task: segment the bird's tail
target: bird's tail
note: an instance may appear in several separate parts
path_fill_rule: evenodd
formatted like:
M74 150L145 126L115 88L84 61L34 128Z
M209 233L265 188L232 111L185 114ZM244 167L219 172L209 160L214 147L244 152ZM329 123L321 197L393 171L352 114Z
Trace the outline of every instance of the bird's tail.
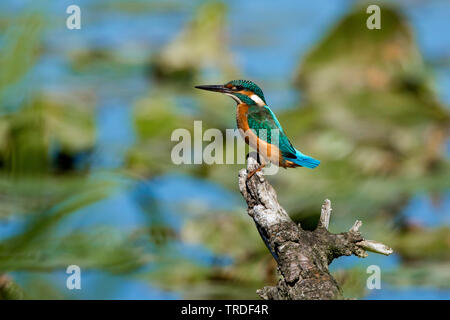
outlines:
M291 160L292 161L297 164L301 166L313 169L313 168L317 167L320 163L320 161L308 156L303 154L297 150L296 158Z

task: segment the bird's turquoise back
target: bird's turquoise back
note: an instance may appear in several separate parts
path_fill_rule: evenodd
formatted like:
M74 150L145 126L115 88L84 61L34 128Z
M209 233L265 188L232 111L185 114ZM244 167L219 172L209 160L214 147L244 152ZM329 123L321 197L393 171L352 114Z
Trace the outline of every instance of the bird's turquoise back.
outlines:
M275 115L268 106L261 107L257 106L250 106L248 113L248 122L249 126L255 133L259 138L271 144L277 145L280 150L284 158L295 158L296 154L296 149L293 147L280 124ZM278 146L276 141L272 141L272 130L278 129L278 137L279 141ZM276 134L273 135L276 137Z
M250 106L248 112L248 124L249 126L259 138L271 144L275 144L281 150L282 157L304 167L313 168L317 167L319 165L320 161L303 154L292 146L291 142L289 140L275 115L268 106L261 107L257 106ZM278 146L276 142L272 140L272 131L278 129ZM277 137L275 133L273 137Z

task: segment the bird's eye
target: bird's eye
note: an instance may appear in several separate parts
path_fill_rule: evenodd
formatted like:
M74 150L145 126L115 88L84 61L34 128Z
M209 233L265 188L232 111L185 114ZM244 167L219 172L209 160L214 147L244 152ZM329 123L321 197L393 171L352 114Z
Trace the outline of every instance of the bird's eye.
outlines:
M235 85L235 90L239 90L237 91L243 90L243 87L240 85L236 86Z

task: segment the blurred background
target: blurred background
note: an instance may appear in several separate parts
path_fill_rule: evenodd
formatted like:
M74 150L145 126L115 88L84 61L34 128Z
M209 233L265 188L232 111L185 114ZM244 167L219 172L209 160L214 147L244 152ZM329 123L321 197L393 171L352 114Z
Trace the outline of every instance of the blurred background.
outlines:
M0 299L256 299L257 288L276 283L276 265L246 213L246 206L238 191L237 174L242 165L173 165L170 159L172 130L179 128L193 129L193 120L203 120L203 128L235 129L235 103L225 96L193 90L195 84L221 84L233 79L250 79L259 84L295 146L323 162L316 170L283 170L268 178L278 192L280 203L305 228L315 228L324 198L331 198L333 209L330 231L346 231L357 218L363 220L362 234L392 246L396 253L388 257L372 254L367 258L342 257L329 266L348 298L383 299L450 299L450 172L449 168L450 42L450 1L436 0L370 1L381 6L381 30L366 29L367 3L359 1L226 1L67 0L51 1L9 0L0 3ZM66 8L74 3L81 7L81 30L66 29ZM75 264L81 267L81 290L66 289L66 267ZM374 264L381 268L382 289L366 289L367 267Z

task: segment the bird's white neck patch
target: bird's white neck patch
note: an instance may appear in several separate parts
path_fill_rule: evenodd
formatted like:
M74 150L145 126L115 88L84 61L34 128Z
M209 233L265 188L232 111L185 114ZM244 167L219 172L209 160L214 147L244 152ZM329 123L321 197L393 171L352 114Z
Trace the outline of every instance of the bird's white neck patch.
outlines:
M265 106L265 103L258 95L254 94L249 97L257 104L257 105L261 107Z

